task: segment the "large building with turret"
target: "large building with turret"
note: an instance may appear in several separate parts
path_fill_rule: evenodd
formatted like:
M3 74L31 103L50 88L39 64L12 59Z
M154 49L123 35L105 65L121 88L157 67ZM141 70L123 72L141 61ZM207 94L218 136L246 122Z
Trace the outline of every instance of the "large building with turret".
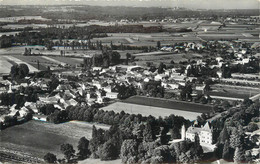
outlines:
M200 127L196 127L192 126L187 129L186 134L186 139L190 139L193 143L195 141L195 137L196 133L199 135L200 141L201 144L205 144L212 145L213 141L213 131L212 127L211 127L209 122L207 122L204 126Z

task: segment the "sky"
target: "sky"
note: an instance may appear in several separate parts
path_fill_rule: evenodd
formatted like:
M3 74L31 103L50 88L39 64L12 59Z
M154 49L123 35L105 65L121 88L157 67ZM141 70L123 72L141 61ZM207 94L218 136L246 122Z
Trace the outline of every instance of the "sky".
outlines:
M122 6L145 7L183 7L191 9L259 9L260 0L0 0L0 5L51 5L66 4L75 5L73 4L81 5L85 5L106 6Z

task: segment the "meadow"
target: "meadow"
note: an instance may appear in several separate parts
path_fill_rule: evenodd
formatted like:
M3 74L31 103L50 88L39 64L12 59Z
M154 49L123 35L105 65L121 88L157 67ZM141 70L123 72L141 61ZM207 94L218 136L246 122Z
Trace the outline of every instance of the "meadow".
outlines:
M2 150L6 149L9 151L15 151L32 157L43 158L44 155L49 152L56 154L60 158L64 158L60 150L60 145L65 143L69 143L73 145L74 149L77 150L77 146L78 142L81 137L86 137L87 139L91 139L92 133L92 128L93 124L90 123L74 121L61 124L55 124L32 120L28 122L21 125L17 125L6 129L0 132L0 147ZM109 129L109 126L103 125L96 125L97 128Z
M129 103L141 105L145 105L149 106L165 108L172 109L177 109L182 111L186 111L203 113L210 112L212 108L212 106L189 102L169 99L156 98L140 96L134 96L124 100L124 102Z
M119 112L123 111L130 114L140 114L144 116L149 116L149 115L153 116L157 118L160 117L164 117L168 116L172 114L180 116L183 116L185 119L194 120L198 117L196 116L199 116L203 113L196 112L192 112L180 110L176 108L177 109L169 108L165 108L153 106L146 105L142 105L131 103L121 102L117 102L103 108L101 108L105 111L110 111Z

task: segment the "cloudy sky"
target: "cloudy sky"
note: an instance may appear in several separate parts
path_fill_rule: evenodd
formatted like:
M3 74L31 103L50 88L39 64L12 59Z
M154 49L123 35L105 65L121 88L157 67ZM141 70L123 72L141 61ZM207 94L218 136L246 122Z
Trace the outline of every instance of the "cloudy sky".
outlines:
M83 4L87 5L114 6L128 6L149 7L153 6L166 7L178 7L176 6L197 9L250 9L259 9L259 6L260 0L0 0L0 4L5 5L19 5L24 4L39 5L47 5L68 4Z

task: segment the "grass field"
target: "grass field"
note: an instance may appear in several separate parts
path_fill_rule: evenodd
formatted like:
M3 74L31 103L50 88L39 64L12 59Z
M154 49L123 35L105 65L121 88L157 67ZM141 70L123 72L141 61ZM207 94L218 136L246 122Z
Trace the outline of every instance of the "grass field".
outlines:
M165 108L152 106L146 105L140 105L132 103L121 102L117 102L103 108L102 109L106 111L112 111L119 112L123 111L127 113L134 114L140 114L144 116L148 116L151 115L157 118L160 117L158 116L164 117L168 116L172 114L180 116L182 116L187 119L191 120L195 120L197 117L198 116L202 114L198 112L191 112L182 110L178 110L178 108L174 109L175 108Z
M39 70L28 63L17 58L13 56L5 56L6 60L9 60L17 64L27 64L28 68L29 66L29 71L32 72L38 72Z
M10 72L12 65L24 63L28 65L30 72L38 72L36 71L43 70L47 70L48 66L53 67L57 67L59 64L64 65L69 64L67 65L75 66L80 64L83 63L83 59L81 58L64 57L56 56L58 57L52 56L32 56L14 55L2 55L4 56L0 56L0 74L6 74L10 73ZM38 66L37 61L39 61L39 70L38 70Z
M239 86L230 86L226 85L216 84L211 87L212 91L209 92L209 95L216 96L226 97L237 98L243 99L251 97L259 93L260 93L260 89L258 88L247 87Z
M75 66L77 64L82 64L83 63L83 59L81 58L77 58L63 57L57 56L53 57L55 56L50 56L49 58L53 59L59 62L68 64L69 65Z
M170 64L172 60L173 60L175 64L180 62L181 61L188 61L189 59L193 60L195 58L202 58L202 55L194 54L191 53L187 54L177 53L179 54L170 53L172 54L161 52L163 53L154 53L148 54L150 53L144 53L144 55L140 54L142 53L136 55L136 59L139 60L135 62L139 65L146 65L147 62L151 62L155 64L159 64L161 62L165 64Z
M11 63L6 60L3 56L0 56L0 74L3 73L1 74L6 74L10 73L10 72L12 65Z
M69 143L73 145L75 150L77 150L76 146L80 138L84 136L90 140L92 133L92 124L81 122L71 122L60 124L56 124L46 123L38 121L30 121L21 125L17 125L6 129L0 132L0 149L6 149L14 151L34 157L42 158L47 152L51 152L55 154L60 158L64 157L63 156L60 151L60 145L64 143ZM102 127L101 125L97 128L104 128L106 129L110 127L103 125Z
M200 104L189 102L181 101L164 99L147 97L139 96L134 96L129 98L124 101L126 103L130 103L134 104L150 106L157 107L172 109L177 109L177 110L193 112L203 113L210 112L213 106Z

